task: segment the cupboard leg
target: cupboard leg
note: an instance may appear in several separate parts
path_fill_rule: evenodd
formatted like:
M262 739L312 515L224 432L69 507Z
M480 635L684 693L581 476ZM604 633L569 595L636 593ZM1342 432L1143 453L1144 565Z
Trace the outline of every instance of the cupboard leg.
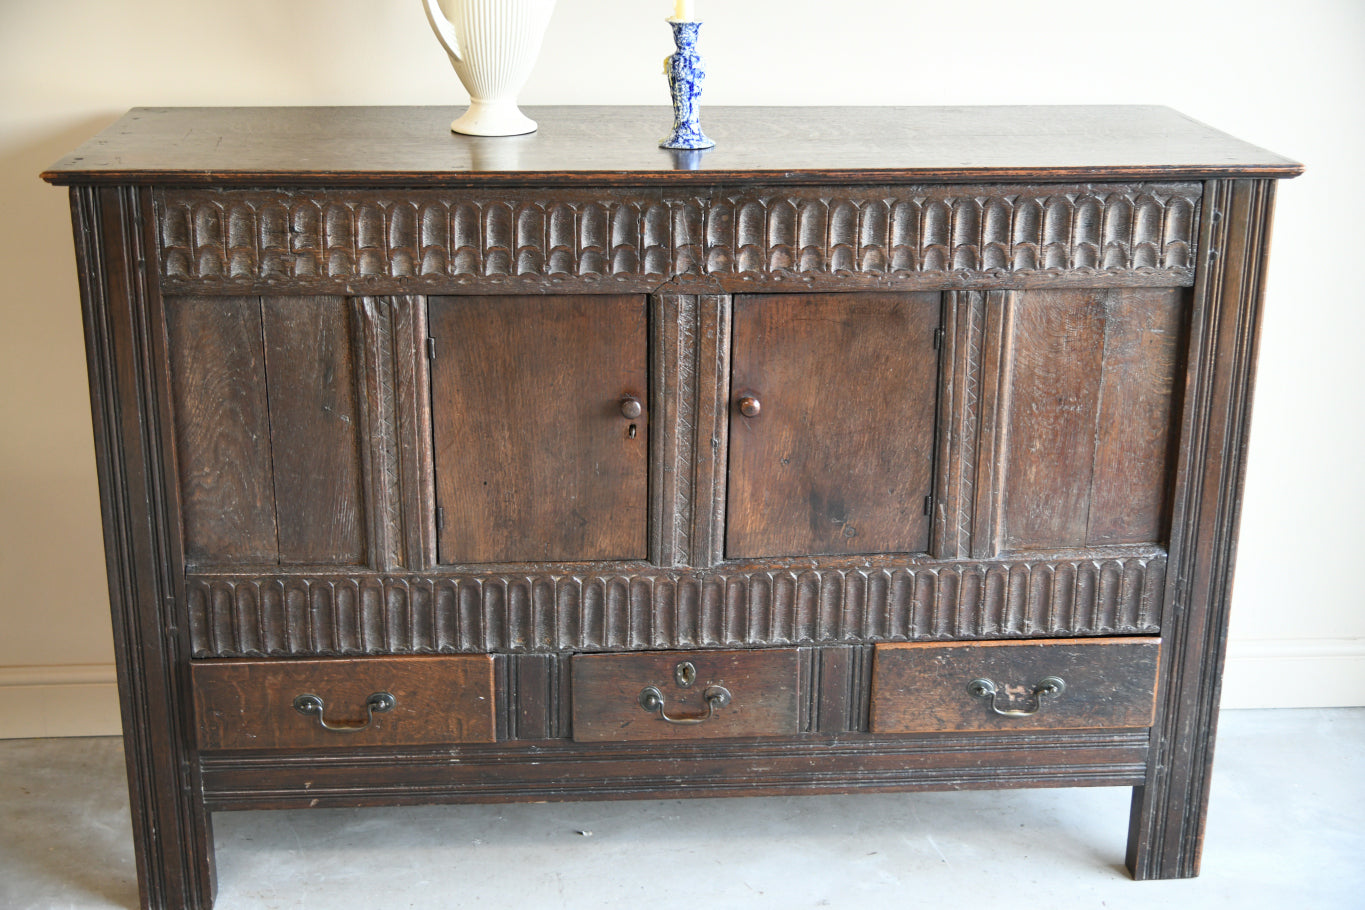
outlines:
M1167 787L1150 786L1134 787L1125 864L1136 881L1189 878L1198 876L1203 837L1206 805L1202 803L1197 810L1184 813L1171 813L1162 798Z
M1173 563L1189 567L1168 577L1162 624L1162 670L1145 785L1134 790L1127 857L1129 869L1137 880L1192 877L1198 875L1228 626L1228 610L1245 468L1245 456L1274 189L1272 180L1213 180L1206 189L1199 249L1202 260L1194 292L1185 411L1170 546Z
M164 350L158 329L159 303L154 277L147 270L155 244L149 191L132 188L74 188L71 196L77 255L81 266L83 311L107 571L136 862L143 908L209 908L215 892L210 822L202 800L188 694L188 630L177 607L177 575L171 567L182 565L175 505L167 499L168 429L165 419Z

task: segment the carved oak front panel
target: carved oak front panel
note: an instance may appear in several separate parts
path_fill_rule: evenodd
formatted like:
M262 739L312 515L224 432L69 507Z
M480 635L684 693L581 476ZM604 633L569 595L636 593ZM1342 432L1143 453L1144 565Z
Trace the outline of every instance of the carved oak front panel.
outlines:
M306 287L374 292L455 285L482 288L650 287L674 277L717 280L736 290L759 279L777 279L817 287L855 277L867 288L921 278L941 287L1026 284L1042 280L1069 284L1186 285L1192 280L1201 183L1098 184L883 187L721 187L702 192L632 189L479 192L451 190L168 190L159 195L163 278L168 287Z

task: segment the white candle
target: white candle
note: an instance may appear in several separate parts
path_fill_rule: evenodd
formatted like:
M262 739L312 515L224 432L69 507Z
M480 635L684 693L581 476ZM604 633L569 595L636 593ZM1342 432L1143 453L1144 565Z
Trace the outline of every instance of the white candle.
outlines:
M697 21L695 17L694 0L675 0L675 7L673 20L687 22Z

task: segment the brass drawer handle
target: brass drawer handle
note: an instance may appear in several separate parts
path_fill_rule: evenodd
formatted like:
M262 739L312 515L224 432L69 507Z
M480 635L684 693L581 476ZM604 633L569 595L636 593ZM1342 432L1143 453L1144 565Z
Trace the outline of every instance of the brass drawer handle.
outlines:
M662 692L657 687L651 686L644 688L639 696L638 701L642 708L651 713L657 713L659 719L671 724L680 725L693 725L702 723L714 717L717 709L726 707L732 700L731 693L723 686L714 685L706 688L703 692L703 697L709 707L705 715L670 717L665 710L665 700Z
M996 714L1007 717L1027 717L1038 713L1042 709L1044 699L1057 697L1065 690L1066 684L1060 677L1048 676L1039 681L1032 690L1033 706L1025 709L1009 708L1002 708L996 703L1000 693L996 684L991 679L981 678L972 680L968 686L969 695L979 698L990 698L990 708Z
M392 710L396 705L396 698L388 692L375 692L368 697L365 703L367 717L364 722L352 724L339 724L329 723L324 716L325 704L321 697L311 694L300 694L293 701L294 709L304 715L316 716L322 728L329 731L339 733L354 733L369 728L376 713L382 713Z

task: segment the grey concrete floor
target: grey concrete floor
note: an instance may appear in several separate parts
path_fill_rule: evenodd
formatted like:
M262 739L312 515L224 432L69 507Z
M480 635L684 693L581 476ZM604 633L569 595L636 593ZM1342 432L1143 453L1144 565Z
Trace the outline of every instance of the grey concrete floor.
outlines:
M224 813L215 814L220 910L259 908L606 908L714 910L733 908L1052 908L1365 908L1365 709L1225 711L1219 738L1202 876L1188 881L1133 883L1122 868L1129 790L1112 788L948 793ZM137 902L120 742L114 738L0 741L0 908L134 908Z

